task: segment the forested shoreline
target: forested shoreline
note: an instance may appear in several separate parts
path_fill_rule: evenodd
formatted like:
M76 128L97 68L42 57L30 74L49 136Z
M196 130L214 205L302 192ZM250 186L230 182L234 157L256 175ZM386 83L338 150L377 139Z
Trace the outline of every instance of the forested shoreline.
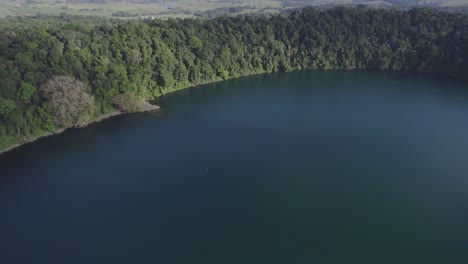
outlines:
M0 21L0 150L62 128L84 126L97 117L116 111L127 112L138 111L138 105L144 100L149 100L172 91L204 83L258 73L310 69L364 69L431 73L444 75L468 81L468 16L429 9L414 9L407 11L373 9L361 6L356 8L339 7L320 11L310 8L295 12L287 16L240 16L233 18L127 21L65 16L58 18L19 18Z

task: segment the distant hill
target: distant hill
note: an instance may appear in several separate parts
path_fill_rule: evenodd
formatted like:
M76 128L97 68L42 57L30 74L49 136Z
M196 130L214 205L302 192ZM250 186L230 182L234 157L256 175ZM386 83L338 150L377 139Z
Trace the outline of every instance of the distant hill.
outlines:
M468 7L468 0L279 0L284 4L292 6L317 6L340 5L349 5L362 4L376 6L400 7L404 8L413 7L422 7L445 8L464 8Z
M452 12L461 12L468 13L468 0L0 0L0 18L10 16L23 16L46 15L56 16L65 14L70 15L93 16L121 18L142 18L195 17L210 18L220 16L234 16L247 13L266 14L286 12L307 6L313 6L319 8L327 8L339 5L353 6L362 4L380 8L393 8L408 9L414 7L428 7L440 9Z

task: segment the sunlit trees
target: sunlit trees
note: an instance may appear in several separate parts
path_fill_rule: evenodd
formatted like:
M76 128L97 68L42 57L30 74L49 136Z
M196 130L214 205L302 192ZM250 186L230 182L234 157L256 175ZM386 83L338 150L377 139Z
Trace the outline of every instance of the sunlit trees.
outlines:
M221 17L209 20L186 19L150 20L108 20L100 18L70 16L65 19L49 17L45 18L12 18L1 21L0 34L0 146L5 138L12 138L19 141L25 136L36 135L62 127L85 125L93 115L107 114L116 109L125 112L136 112L138 102L144 105L144 101L187 86L263 72L288 71L299 69L369 69L399 71L415 71L441 74L468 80L468 15L456 14L435 10L418 8L406 11L373 9L361 6L356 8L339 7L320 10L310 8L294 11L289 15Z
M22 82L17 92L18 97L23 101L29 101L32 96L36 93L37 89L32 84L24 82Z

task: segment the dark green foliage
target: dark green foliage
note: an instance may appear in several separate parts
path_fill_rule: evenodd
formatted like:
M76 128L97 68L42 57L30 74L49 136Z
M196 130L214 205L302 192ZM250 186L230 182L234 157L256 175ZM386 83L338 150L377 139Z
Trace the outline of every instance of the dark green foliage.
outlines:
M0 98L0 115L5 116L12 112L16 107L16 105L14 101L8 99L4 99Z
M22 140L76 122L57 122L57 108L42 94L35 91L36 87L43 87L55 76L70 76L89 87L96 106L95 116L115 111L114 105L126 111L116 100L122 94L144 99L150 99L181 88L208 82L263 72L288 71L299 69L367 69L435 73L468 80L468 16L429 9L414 9L407 11L373 9L364 7L350 8L338 7L320 11L310 8L292 13L288 16L259 17L242 15L234 18L217 18L212 20L180 19L133 21L110 20L64 16L60 18L17 18L0 23L0 148L14 141Z

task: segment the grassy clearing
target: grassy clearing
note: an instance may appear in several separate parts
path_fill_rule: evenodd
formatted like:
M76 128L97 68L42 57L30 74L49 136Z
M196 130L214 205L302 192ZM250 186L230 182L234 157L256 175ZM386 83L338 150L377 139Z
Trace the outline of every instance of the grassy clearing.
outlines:
M9 0L0 0L0 17L13 16L32 16L38 14L53 15L55 16L64 13L72 15L82 15L87 16L92 15L96 16L111 17L118 12L125 12L125 14L136 17L141 16L152 16L160 18L171 17L195 17L195 13L221 8L237 7L246 5L255 6L252 10L240 12L239 13L263 12L266 10L278 10L283 7L281 1L271 0L234 0L225 2L208 0L183 0L171 2L164 2L149 4L145 4L125 3L125 2L109 4L87 3L68 3L64 0L41 0L34 2L23 0L16 2Z

